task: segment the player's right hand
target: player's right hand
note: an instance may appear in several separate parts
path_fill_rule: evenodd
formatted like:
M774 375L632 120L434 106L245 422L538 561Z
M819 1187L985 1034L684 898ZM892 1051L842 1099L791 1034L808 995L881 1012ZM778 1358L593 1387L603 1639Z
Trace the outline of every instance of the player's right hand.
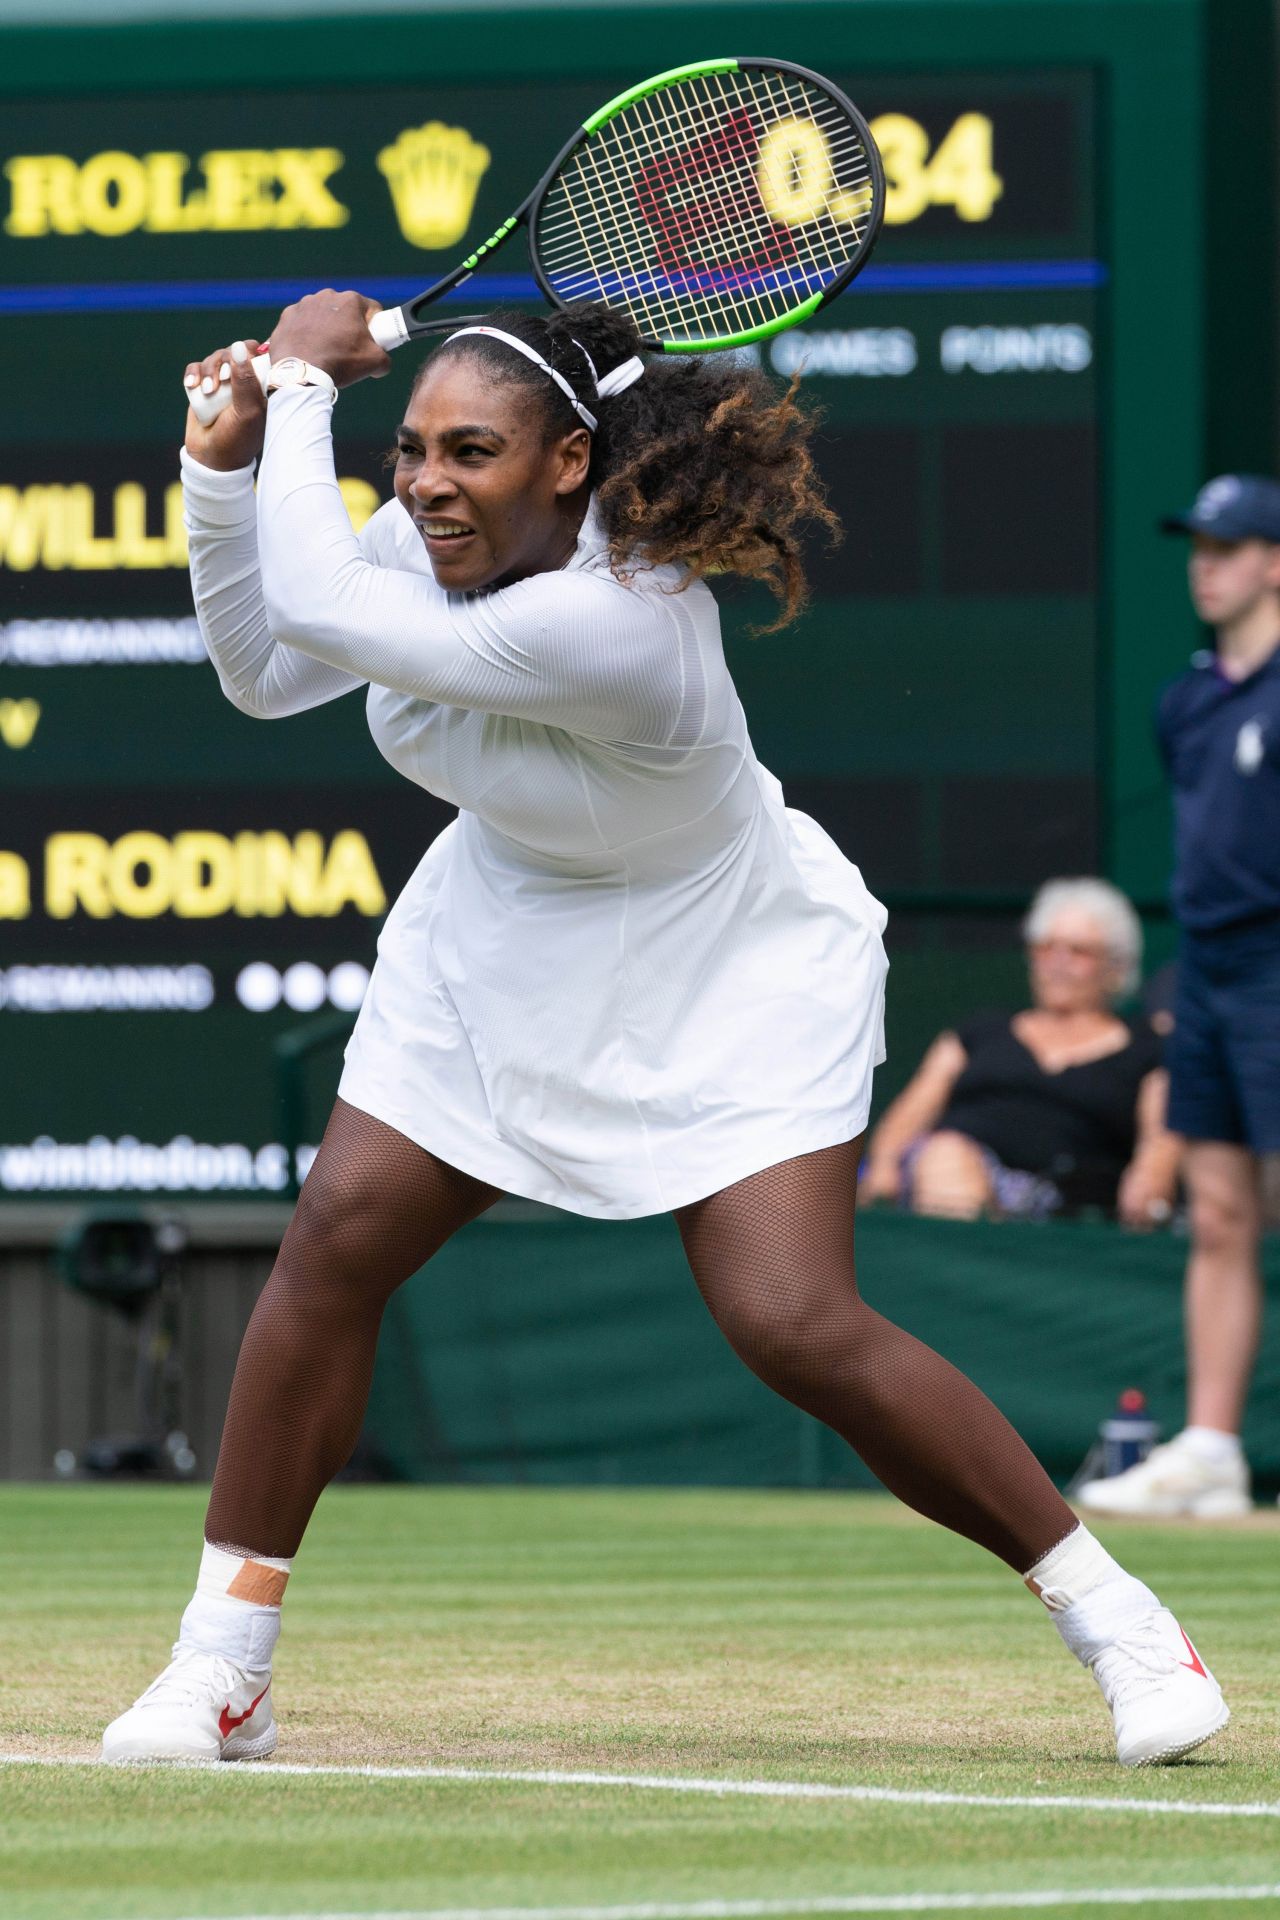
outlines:
M192 409L188 411L185 440L186 451L203 464L222 471L249 466L262 451L267 413L266 396L250 362L261 349L258 341L250 339L216 351L201 361L189 363L183 380L189 391L202 388L210 394L223 384L230 384L231 402L208 426L202 425ZM230 369L225 379L223 368Z

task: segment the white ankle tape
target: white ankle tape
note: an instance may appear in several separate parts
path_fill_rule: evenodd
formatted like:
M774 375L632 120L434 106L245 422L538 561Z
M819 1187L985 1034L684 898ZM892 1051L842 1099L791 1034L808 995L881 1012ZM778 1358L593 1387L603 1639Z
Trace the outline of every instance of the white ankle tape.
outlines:
M197 1593L183 1614L178 1645L207 1653L221 1655L250 1670L269 1669L280 1630L280 1608L248 1606L241 1602Z
M1083 1524L1079 1524L1028 1570L1023 1576L1025 1584L1054 1613L1060 1612L1106 1581L1122 1574L1120 1566Z
M225 1598L253 1607L269 1606L278 1609L282 1602L292 1565L292 1559L251 1554L239 1554L206 1542L203 1547L196 1591L200 1595L210 1598Z
M1121 1573L1119 1578L1108 1581L1068 1608L1053 1614L1054 1623L1065 1644L1083 1664L1090 1665L1105 1648L1160 1606L1158 1599L1144 1584L1132 1576Z
M1086 1665L1126 1629L1160 1605L1154 1594L1141 1582L1126 1572L1084 1525L1077 1526L1023 1575L1026 1585L1044 1603L1066 1645Z

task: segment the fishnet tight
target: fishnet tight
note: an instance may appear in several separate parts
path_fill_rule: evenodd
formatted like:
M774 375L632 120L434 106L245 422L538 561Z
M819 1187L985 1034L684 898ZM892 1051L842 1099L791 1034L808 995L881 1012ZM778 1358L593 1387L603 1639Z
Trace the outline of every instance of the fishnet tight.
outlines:
M711 1313L737 1353L774 1390L828 1424L850 1444L887 1488L913 1509L989 1549L1022 1574L1077 1525L1073 1514L1017 1433L976 1386L941 1357L866 1305L857 1291L853 1257L856 1184L860 1140L777 1164L675 1214L695 1279Z
M206 1539L234 1551L285 1557L295 1554L319 1494L351 1456L362 1424L382 1317L389 1296L456 1231L498 1199L498 1191L441 1162L395 1130L338 1100L269 1279L247 1327L236 1368L205 1527Z
M988 1548L1022 1573L1075 1527L1074 1517L1016 1433L974 1385L937 1355L864 1304L853 1276L853 1228L859 1141L784 1162L676 1213L696 1282L712 1314L741 1358L770 1386L841 1433L891 1491L913 1508ZM388 1126L338 1101L271 1276L250 1320L236 1370L205 1529L208 1540L235 1551L285 1557L295 1553L319 1495L354 1449L363 1417L383 1311L391 1293L458 1229L493 1203L498 1191L444 1164Z

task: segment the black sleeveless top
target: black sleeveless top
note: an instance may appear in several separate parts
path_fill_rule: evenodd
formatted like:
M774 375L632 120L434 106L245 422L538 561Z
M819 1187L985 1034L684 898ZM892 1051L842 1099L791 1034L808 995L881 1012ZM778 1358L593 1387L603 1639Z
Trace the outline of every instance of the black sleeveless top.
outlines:
M1144 1020L1130 1023L1130 1043L1105 1057L1047 1072L1012 1030L1010 1014L984 1012L955 1028L968 1059L936 1128L962 1132L990 1149L1005 1165L1046 1176L1059 1186L1068 1205L1114 1207L1119 1180L1135 1149L1138 1091L1144 1076L1162 1064L1161 1040Z

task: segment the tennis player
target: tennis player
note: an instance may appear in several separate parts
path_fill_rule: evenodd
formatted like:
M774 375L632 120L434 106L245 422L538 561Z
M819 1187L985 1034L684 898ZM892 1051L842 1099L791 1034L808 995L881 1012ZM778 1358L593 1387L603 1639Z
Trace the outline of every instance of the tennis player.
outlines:
M717 356L642 361L629 319L591 304L545 319L510 313L454 332L419 372L397 438L395 497L354 536L335 479L330 421L337 389L388 369L365 324L373 303L327 290L286 309L271 339L271 396L264 402L244 342L188 369L188 384L230 382L233 404L206 430L190 415L183 464L196 608L225 693L246 714L279 718L362 689L376 746L399 771L459 807L391 910L327 1131L241 1349L214 1482L198 1579L169 1668L104 1735L105 1759L234 1759L274 1750L271 1668L285 1586L314 1504L357 1440L386 1298L460 1227L508 1191L602 1219L673 1211L702 1298L738 1354L770 1386L838 1431L901 1500L1004 1559L1038 1596L1111 1705L1122 1763L1168 1760L1206 1741L1229 1717L1218 1687L1172 1615L1082 1527L1010 1425L965 1377L860 1300L852 1261L856 1175L882 1037L884 913L854 868L757 762L725 661L708 572L729 571L772 586L786 621L803 601L799 529L832 520L812 469L807 416L758 371Z

